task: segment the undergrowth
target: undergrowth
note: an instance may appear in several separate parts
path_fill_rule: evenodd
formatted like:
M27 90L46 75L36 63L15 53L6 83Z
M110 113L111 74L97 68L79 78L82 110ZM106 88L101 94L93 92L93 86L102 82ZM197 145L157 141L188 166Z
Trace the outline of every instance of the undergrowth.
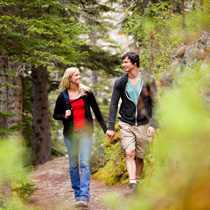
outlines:
M120 129L118 125L116 125L115 128L115 137L113 140L109 139L104 140L105 154L105 159L107 159L107 161L104 167L100 168L93 176L93 178L105 181L106 185L126 184L129 182L128 173L126 167L126 161L125 154L121 149L119 141L120 135ZM150 153L147 154L144 161L145 166L142 174L141 177L142 180L145 179L151 175L155 167L154 158L152 154L152 148L150 152Z

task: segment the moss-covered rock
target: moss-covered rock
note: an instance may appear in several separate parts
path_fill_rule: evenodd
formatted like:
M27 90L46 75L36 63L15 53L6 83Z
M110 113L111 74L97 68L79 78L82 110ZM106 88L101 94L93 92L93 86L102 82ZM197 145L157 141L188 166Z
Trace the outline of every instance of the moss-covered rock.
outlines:
M122 151L120 147L119 141L120 133L120 129L118 125L116 125L115 128L115 137L113 140L109 139L105 139L103 143L105 150L105 157L107 161L103 168L100 168L93 176L93 178L99 179L105 181L107 185L113 185L117 184L126 183L128 182L128 174L126 168L125 155Z

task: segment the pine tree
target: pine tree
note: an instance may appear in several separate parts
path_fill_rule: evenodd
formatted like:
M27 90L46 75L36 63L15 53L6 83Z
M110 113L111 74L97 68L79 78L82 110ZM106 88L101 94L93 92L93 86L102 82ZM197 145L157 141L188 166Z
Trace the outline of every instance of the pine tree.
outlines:
M63 2L51 0L45 1L41 0L37 1L19 0L21 1L6 1L0 2L2 8L0 22L2 23L0 31L0 50L1 57L5 57L12 62L21 63L28 71L36 70L36 73L47 73L47 66L53 62L59 61L68 64L70 64L76 60L81 54L79 51L78 46L82 44L82 41L75 38L86 30L84 26L83 28L81 23L77 23L74 16L78 11L76 5L70 3L66 4ZM51 152L50 147L50 124L48 103L46 103L44 109L40 110L43 104L39 100L35 100L35 96L39 96L41 92L44 93L42 100L46 102L48 101L48 96L47 81L46 77L40 77L38 82L42 85L36 87L32 85L33 89L32 91L34 95L33 99L33 114L42 113L43 122L46 119L43 129L39 130L42 140L36 136L37 130L41 127L37 121L33 121L34 136L33 141L33 145L38 145L40 146L35 146L36 164L42 163L50 159ZM7 106L2 104L2 112L7 113ZM7 68L1 68L2 74L3 76ZM2 88L8 85L8 81L2 84ZM4 128L8 128L4 119L1 124L5 124ZM38 77L34 77L33 83L38 84L36 80ZM42 155L45 149L47 151L44 158ZM3 99L7 104L7 95ZM43 86L42 91L37 88ZM10 100L14 104L14 98ZM21 84L18 86L21 88ZM16 101L22 101L20 99ZM42 143L46 141L48 143Z

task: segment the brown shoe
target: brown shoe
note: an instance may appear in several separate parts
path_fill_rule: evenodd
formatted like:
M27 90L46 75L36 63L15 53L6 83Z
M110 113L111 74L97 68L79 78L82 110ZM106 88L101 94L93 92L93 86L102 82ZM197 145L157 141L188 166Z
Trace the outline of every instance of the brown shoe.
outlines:
M80 199L76 199L75 207L78 208L79 208L79 205Z
M88 206L88 201L86 200L80 200L78 203L78 207L83 207L87 208Z

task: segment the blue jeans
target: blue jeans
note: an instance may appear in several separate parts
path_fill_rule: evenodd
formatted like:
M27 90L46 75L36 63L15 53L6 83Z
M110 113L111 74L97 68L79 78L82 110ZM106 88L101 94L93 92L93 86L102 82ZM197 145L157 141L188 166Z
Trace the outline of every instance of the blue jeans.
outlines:
M82 134L74 135L73 139L70 140L64 137L64 141L68 152L69 160L70 167L69 168L70 172L71 184L75 194L75 199L81 199L89 201L89 196L90 196L89 192L90 178L90 158L92 146L92 142L93 136L87 137L89 136L85 133ZM80 178L79 166L81 172L81 176Z

